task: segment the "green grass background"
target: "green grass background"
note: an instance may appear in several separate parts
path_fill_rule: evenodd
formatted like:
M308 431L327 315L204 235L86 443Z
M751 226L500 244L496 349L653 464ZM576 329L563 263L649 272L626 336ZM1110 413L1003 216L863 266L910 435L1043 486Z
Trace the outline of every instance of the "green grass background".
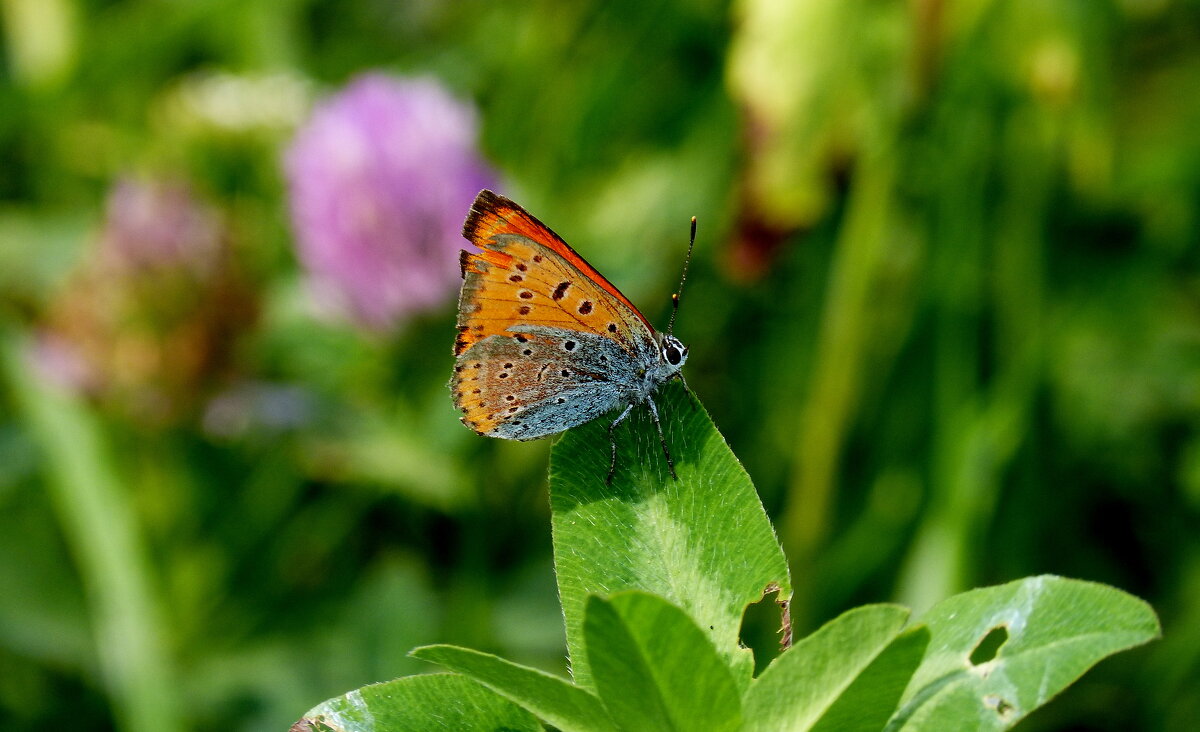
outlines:
M405 654L415 645L455 642L563 673L566 647L551 568L546 442L517 444L481 439L459 426L445 385L452 367L453 300L382 337L315 320L305 304L279 159L300 117L231 127L196 100L217 81L268 83L317 99L366 69L434 77L479 108L482 152L501 174L503 191L551 225L659 324L665 324L692 214L701 230L675 333L691 347L687 378L755 482L791 561L797 636L857 603L896 600L920 610L958 590L1046 572L1108 583L1149 600L1162 618L1165 640L1105 662L1021 727L1028 730L1189 730L1200 710L1200 4L1192 0L727 2L415 2L3 0L0 4L0 462L0 711L8 729L280 730L317 702L361 685L428 669ZM64 399L32 378L22 347L77 284L114 181L129 173L183 179L226 217L236 266L257 314L232 335L222 383L271 384L302 395L308 419L284 429L251 426L231 435L204 428L205 389L177 395L189 407L167 422L138 419L113 400ZM770 614L751 611L746 641L769 648Z

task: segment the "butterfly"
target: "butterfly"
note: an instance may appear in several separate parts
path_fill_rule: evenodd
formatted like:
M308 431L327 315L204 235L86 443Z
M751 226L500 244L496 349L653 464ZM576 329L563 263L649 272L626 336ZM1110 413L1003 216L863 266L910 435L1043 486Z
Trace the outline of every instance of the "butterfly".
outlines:
M681 370L688 357L688 348L671 334L680 293L673 295L674 308L666 334L656 331L640 311L613 285L547 226L509 199L485 189L478 194L464 223L463 236L481 251L462 251L459 258L463 280L458 311L454 374L450 385L464 425L484 436L525 441L556 434L622 408L608 428L612 454L606 483L611 483L616 467L616 444L612 434L636 406L645 404L651 414L671 476L678 479L652 395L664 382L682 377ZM697 225L693 216L688 254L680 287L681 291Z

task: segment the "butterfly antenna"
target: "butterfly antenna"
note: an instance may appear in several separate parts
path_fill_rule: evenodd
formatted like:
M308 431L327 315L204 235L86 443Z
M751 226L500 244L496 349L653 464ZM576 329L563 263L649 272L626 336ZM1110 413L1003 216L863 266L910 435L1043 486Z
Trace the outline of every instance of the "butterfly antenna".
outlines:
M676 292L672 296L672 303L673 309L669 321L667 331L668 334L673 334L673 327L679 307L680 296L682 292L686 279L687 272L695 242L696 236L697 221L695 216L692 216L690 224L690 237L689 246L682 270L680 283Z

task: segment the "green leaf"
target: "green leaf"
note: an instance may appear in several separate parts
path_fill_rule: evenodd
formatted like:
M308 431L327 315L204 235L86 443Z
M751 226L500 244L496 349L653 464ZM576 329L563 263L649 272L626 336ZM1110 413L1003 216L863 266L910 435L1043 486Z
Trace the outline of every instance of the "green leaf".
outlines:
M657 433L646 409L638 407L614 432L618 450L616 473L611 485L604 484L610 461L608 426L613 414L570 431L552 449L550 483L555 562L574 680L582 686L592 686L591 671L582 649L584 607L590 593L607 594L633 589L659 594L684 609L708 635L717 650L735 670L735 681L744 690L753 672L753 658L739 643L740 620L747 605L760 600L767 588L777 585L784 597L791 595L787 563L751 481L700 404L675 382L666 385L655 396L679 480L670 478Z
M617 729L599 699L586 690L558 677L478 651L447 645L435 645L415 649L412 653L414 657L435 663L469 677L536 715L544 721L566 732L610 732Z
M706 636L682 610L655 595L639 592L625 592L606 600L593 594L588 601L584 630L587 651L599 696L620 728L631 732L737 730L741 721L739 692L728 668Z
M881 659L899 634L910 613L906 608L893 605L874 605L853 609L831 621L777 657L752 684L745 698L746 732L796 731L813 729L848 691L857 679L875 662ZM855 724L847 724L836 729L880 729L891 715L907 680L919 662L923 647L919 647L914 655L907 648L888 658L888 663L873 674L885 677L908 661L907 675L895 686L891 696L884 690L876 700L862 697L878 690L869 686L856 692Z
M905 630L861 673L813 727L814 732L876 732L882 729L895 710L908 683L922 659L930 640L930 631L922 625Z
M902 709L889 725L889 730L1008 729L1070 684L1105 656L1148 642L1161 634L1156 614L1144 601L1109 586L1051 576L1040 576L956 595L934 606L923 619L931 633L930 650L905 691Z
M325 702L311 710L292 727L292 732L433 732L438 730L472 732L542 732L542 725L529 713L466 677L453 674L431 674L403 678L388 682L366 686Z

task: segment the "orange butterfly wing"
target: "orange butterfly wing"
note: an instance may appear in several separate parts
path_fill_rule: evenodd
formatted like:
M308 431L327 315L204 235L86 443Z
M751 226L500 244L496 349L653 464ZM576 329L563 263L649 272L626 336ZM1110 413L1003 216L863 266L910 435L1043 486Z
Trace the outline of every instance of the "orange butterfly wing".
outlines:
M538 325L600 334L612 339L634 356L656 348L652 327L630 301L549 228L509 199L486 190L479 194L464 225L463 235L482 250L478 253L463 251L460 259L464 280L459 304L458 331L454 352L458 358L452 388L466 425L485 435L505 419L504 413L494 409L488 387L494 365L472 355L472 346L492 336L510 337L523 342L537 337L507 330L514 325Z
M483 338L502 333L513 324L528 323L610 334L631 348L637 347L628 341L631 336L654 333L651 325L623 294L550 229L516 203L487 189L478 194L462 230L464 237L483 250L476 254L464 250L459 258L464 280L460 301L455 355L460 355Z
M482 249L489 248L486 243L503 234L514 234L528 238L541 244L556 253L568 262L586 278L607 292L632 311L650 331L653 327L633 304L611 283L600 273L588 263L552 230L516 203L489 190L483 190L478 195L464 224L462 233L464 237Z

